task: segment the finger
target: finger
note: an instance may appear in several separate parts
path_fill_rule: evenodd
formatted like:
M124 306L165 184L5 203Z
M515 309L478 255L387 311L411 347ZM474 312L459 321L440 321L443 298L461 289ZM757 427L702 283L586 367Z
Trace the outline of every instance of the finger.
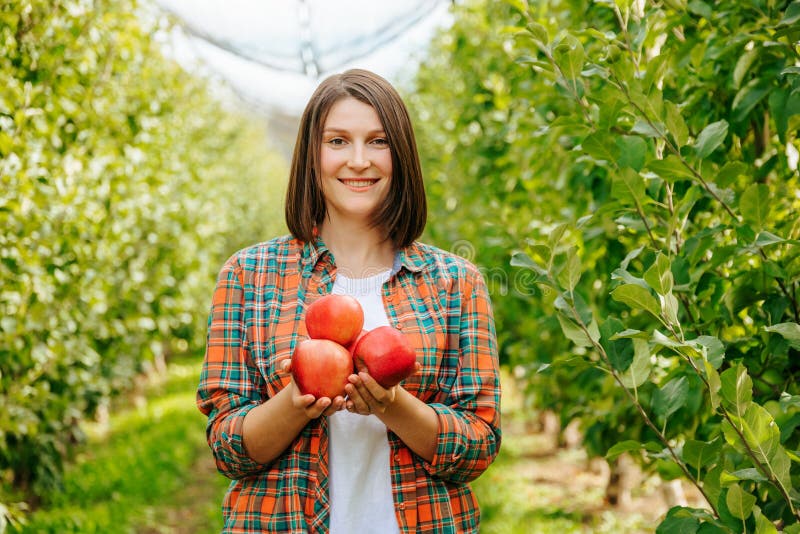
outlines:
M352 384L348 384L345 388L348 395L348 399L347 403L348 411L365 415L371 412L369 404L359 389L359 386Z
M367 373L361 372L359 375L365 388L369 395L367 398L371 397L380 404L385 404L389 399L389 391L378 383Z
M287 358L279 363L279 367L282 373L283 372L290 372L291 370L291 359Z
M332 403L331 399L327 397L322 397L317 400L305 410L306 415L310 418L314 419L319 417Z
M333 399L331 404L328 408L324 410L323 415L328 416L332 415L343 408L346 400L342 396L338 396Z

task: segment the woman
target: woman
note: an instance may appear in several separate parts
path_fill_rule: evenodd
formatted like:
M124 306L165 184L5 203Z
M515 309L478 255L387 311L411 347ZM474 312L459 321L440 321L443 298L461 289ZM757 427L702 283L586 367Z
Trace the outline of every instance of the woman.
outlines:
M402 99L386 80L366 70L350 70L324 80L312 96L301 119L286 199L286 220L291 234L239 251L223 266L213 297L206 354L198 390L198 408L208 416L207 436L219 470L233 480L223 503L224 532L477 532L480 512L468 483L483 473L500 449L499 384L495 331L487 288L477 269L463 259L416 241L424 229L426 214L424 188L412 126ZM345 397L321 398L301 394L290 375L289 362L294 346L305 337L304 311L318 297L334 292L354 295L364 307L366 329L388 324L403 330L417 353L417 373L398 385L385 390L365 372L350 375Z

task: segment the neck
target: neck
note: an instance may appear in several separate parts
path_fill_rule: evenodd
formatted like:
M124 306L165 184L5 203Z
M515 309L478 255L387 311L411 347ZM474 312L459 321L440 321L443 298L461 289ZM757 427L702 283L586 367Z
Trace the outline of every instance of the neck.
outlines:
M329 219L319 227L320 235L335 259L338 271L351 278L361 278L392 267L395 253L395 248L391 240L385 238L380 231L367 225L344 221L338 221L334 222Z

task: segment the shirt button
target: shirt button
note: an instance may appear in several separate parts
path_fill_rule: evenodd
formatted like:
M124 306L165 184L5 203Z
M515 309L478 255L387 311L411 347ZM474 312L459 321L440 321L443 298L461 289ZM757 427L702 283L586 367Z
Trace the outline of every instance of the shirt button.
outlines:
M403 326L402 322L396 322L395 325L396 329L401 330L402 330Z
M400 456L399 454L395 454L394 457L394 461L398 463L400 462Z
M400 503L398 506L399 509L401 510L405 510L405 503Z

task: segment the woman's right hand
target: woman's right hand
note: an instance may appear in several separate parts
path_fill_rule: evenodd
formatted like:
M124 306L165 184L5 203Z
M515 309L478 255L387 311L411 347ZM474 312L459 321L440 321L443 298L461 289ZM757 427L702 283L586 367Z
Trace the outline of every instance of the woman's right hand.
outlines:
M302 394L299 389L293 378L290 383L292 403L295 408L304 412L305 416L312 420L322 415L329 416L344 408L345 404L345 400L343 396L337 396L333 399L326 397L315 398L312 394ZM281 364L283 372L290 372L291 360L286 360Z

